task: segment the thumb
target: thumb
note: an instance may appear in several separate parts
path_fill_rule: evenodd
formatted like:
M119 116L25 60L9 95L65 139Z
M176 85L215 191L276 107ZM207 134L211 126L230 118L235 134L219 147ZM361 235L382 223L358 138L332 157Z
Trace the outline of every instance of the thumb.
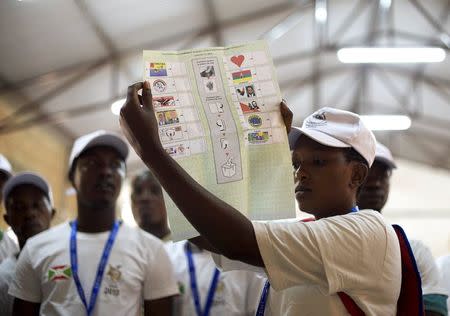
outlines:
M153 108L152 95L149 81L146 80L143 85L142 92L142 104L144 109L148 110L153 111Z

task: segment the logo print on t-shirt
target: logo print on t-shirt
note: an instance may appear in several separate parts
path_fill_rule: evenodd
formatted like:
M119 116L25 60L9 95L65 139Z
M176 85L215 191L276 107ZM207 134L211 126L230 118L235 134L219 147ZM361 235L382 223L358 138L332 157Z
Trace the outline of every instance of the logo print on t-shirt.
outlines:
M122 273L120 270L121 266L121 265L114 266L110 264L108 264L108 270L106 274L107 276L105 284L104 293L106 295L119 296L120 294L119 282L121 281Z
M72 271L70 266L68 265L58 265L60 266L55 266L51 267L48 271L48 280L50 281L67 280L71 278L72 276Z

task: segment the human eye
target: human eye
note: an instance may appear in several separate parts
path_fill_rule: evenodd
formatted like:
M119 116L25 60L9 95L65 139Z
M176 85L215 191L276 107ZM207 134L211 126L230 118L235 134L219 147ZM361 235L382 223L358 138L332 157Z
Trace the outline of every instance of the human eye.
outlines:
M319 167L321 167L325 165L326 164L326 160L324 159L319 158L321 157L314 157L312 160L313 165Z

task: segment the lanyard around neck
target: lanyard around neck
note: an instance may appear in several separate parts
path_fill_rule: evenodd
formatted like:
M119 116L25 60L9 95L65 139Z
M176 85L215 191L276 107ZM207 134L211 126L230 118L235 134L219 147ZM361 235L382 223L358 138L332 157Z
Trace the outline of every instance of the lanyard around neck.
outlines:
M198 316L208 316L211 308L213 299L217 286L219 278L220 272L217 268L215 268L212 280L209 289L205 306L203 312L202 310L200 301L200 297L197 284L195 266L193 259L191 246L188 242L186 245L186 253L188 264L191 290L197 315Z
M98 265L97 271L90 298L89 304L88 306L84 290L81 284L78 273L78 268L77 247L76 243L77 223L77 219L71 223L70 247L70 251L71 267L72 273L77 289L79 295L82 302L86 309L88 316L92 315L95 305L96 301L103 277L105 268L115 239L117 235L121 222L119 221L115 221L104 248L100 261Z

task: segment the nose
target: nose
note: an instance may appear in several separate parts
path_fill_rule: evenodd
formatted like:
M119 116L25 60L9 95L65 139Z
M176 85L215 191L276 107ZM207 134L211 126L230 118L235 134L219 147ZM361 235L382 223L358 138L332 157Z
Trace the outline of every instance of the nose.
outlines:
M294 170L294 180L297 181L302 181L306 180L309 176L302 166L299 166L298 168Z

